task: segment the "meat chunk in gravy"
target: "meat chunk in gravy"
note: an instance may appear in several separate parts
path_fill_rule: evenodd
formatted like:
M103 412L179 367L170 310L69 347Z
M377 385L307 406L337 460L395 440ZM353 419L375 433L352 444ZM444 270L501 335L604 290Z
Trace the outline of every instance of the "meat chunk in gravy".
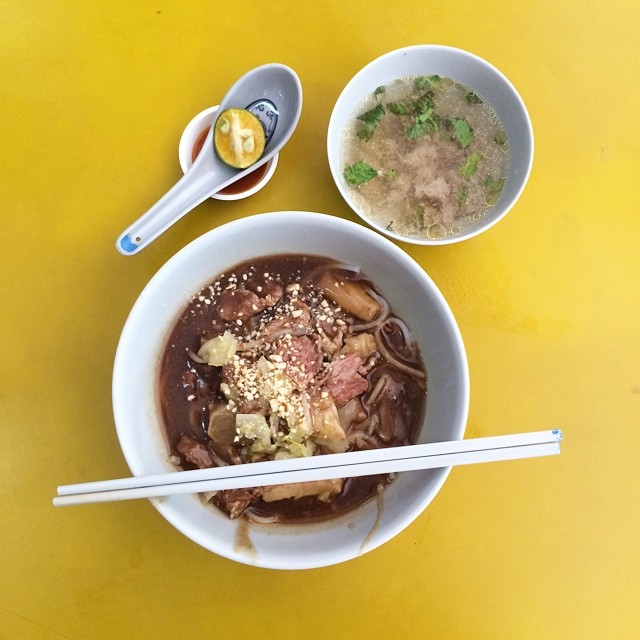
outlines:
M244 488L242 489L237 489L221 491L212 497L211 502L228 513L231 519L235 519L241 516L248 507L255 499L260 497L262 493L262 489L258 488Z
M326 379L324 381L323 386L329 391L338 407L344 406L349 400L366 392L369 386L367 380L360 374L360 370L363 364L363 360L357 355L353 353L342 354L332 361L327 369Z
M267 308L275 306L280 300L282 296L283 290L281 286L274 286L262 296L258 296L255 292L245 289L240 289L226 290L221 293L219 301L219 314L222 319L228 321L233 321L251 318L265 310Z
M214 465L208 452L207 446L188 435L184 434L180 436L175 446L176 451L182 455L190 463L202 469L214 467Z
M314 339L307 336L293 336L288 339L281 340L274 352L276 360L285 364L288 377L294 381L300 390L304 390L310 385L322 368L323 360L322 352L317 335Z

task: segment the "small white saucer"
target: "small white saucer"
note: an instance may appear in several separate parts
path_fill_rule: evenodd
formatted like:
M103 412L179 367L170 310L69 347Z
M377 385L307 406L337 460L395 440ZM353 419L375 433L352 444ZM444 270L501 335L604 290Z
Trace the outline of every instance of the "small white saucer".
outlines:
M189 123L186 127L181 137L179 145L179 160L183 173L186 173L192 164L192 157L193 149L200 135L212 125L215 120L215 115L220 105L215 105L197 114ZM256 193L260 190L269 182L275 171L277 166L279 154L275 154L273 158L267 163L267 170L263 177L256 183L251 185L247 189L237 193L227 194L223 193L213 194L212 198L220 200L239 200L250 196Z

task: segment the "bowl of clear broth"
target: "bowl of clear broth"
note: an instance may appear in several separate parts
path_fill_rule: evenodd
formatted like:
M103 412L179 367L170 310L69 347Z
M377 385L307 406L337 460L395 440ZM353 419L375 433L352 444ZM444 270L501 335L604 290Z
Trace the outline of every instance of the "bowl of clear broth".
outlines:
M260 214L228 223L201 236L172 257L144 288L127 319L118 345L113 374L113 406L118 438L131 472L136 476L385 447L463 438L469 403L468 367L462 338L449 306L432 280L414 260L392 242L364 226L325 214L295 211ZM282 485L150 500L177 530L208 550L240 563L275 569L303 569L325 566L353 559L380 546L412 523L435 497L450 471L446 469Z
M449 244L474 237L493 226L507 214L522 193L531 171L534 149L532 126L525 104L511 82L490 63L467 51L441 45L416 45L392 51L370 62L349 81L336 102L328 127L328 160L335 183L348 204L364 221L385 235L409 243L427 245Z
M208 133L215 120L219 105L215 105L206 109L194 116L185 128L180 139L178 151L179 162L183 173L187 172L195 161L202 149ZM279 154L275 154L273 158L239 180L226 187L217 193L212 195L212 199L227 201L244 199L256 193L266 186L273 176L277 167Z

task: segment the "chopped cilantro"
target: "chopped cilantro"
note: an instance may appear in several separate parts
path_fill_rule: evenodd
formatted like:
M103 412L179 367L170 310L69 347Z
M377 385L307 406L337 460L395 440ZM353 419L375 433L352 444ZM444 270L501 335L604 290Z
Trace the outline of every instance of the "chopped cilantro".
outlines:
M477 172L478 168L478 164L484 155L480 152L476 151L471 153L467 158L465 165L459 167L458 172L462 177L467 178L471 177Z
M439 120L433 111L433 103L428 93L423 98L414 104L414 111L413 120L414 124L406 130L405 134L408 139L416 139L421 137L430 132L436 132L439 128Z
M468 187L463 185L459 190L458 193L458 203L461 207L465 207L468 197Z
M407 108L403 103L390 102L386 104L388 110L393 114L398 116L402 116L409 115L409 112Z
M358 119L366 124L373 124L377 126L380 122L385 112L383 105L375 105L377 106L368 111L358 116Z
M420 230L424 230L425 218L425 208L421 205L419 205L416 210L416 215L418 227Z
M421 137L430 131L438 131L438 121L433 113L434 103L434 95L432 91L428 91L419 98L419 99L409 103L391 102L386 104L387 110L391 113L398 116L406 116L411 115L415 124L406 131L406 136L409 140Z
M385 112L384 107L379 104L375 107L357 117L365 126L359 130L357 134L359 139L366 141L371 139L375 130L380 123Z
M438 75L432 75L430 76L420 76L416 78L414 82L415 86L419 90L423 90L428 85L435 89L439 89L441 82L441 77Z
M485 197L486 204L490 206L495 204L498 200L502 191L504 184L504 179L496 179L489 175L482 183L487 190Z
M455 139L457 139L462 148L466 148L474 139L474 135L473 130L466 119L462 118L451 118L450 121L455 133Z
M429 108L423 112L415 116L415 121L419 123L424 123L432 119L433 114L433 110Z
M420 138L424 136L428 132L430 128L428 123L420 123L416 122L410 127L406 130L405 134L407 139L411 140Z
M435 105L435 94L431 91L427 91L413 104L415 114L420 114L425 112L430 109L433 110Z
M482 183L485 188L489 191L493 192L498 190L498 192L502 190L504 185L504 179L496 179L489 175Z
M374 96L377 96L386 92L386 88L384 85L376 88L374 92Z
M359 161L349 166L345 167L343 174L346 181L350 184L358 186L367 182L377 176L378 172L368 164L362 161Z
M504 130L500 130L495 134L494 138L494 142L500 146L504 146L507 142L507 138L506 134Z
M474 92L470 90L468 90L465 96L467 103L472 104L478 104L482 103L482 99Z

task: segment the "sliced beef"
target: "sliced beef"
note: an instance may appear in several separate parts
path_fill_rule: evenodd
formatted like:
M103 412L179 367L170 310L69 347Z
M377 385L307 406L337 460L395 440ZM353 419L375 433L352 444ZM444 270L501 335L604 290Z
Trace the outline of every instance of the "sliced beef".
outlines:
M368 389L368 381L360 375L359 371L363 363L362 359L355 354L345 354L334 359L329 365L326 371L326 376L323 382L323 386L332 396L337 406L340 407L346 404L351 399L360 395Z
M194 438L183 433L177 442L175 446L176 451L182 455L188 462L202 469L214 467L214 465L208 452L207 446Z
M274 356L286 364L285 374L302 390L306 389L322 368L323 356L318 340L305 336L293 336L279 342L274 352Z
M285 334L298 335L303 335L311 332L311 311L307 304L296 298L291 304L291 311L272 320L263 327L260 333L262 338L267 341L274 341Z
M283 293L283 287L280 283L268 281L262 285L262 289L259 293L260 298L265 302L268 307L274 306L282 299Z
M245 488L243 489L238 489L224 490L219 492L210 499L214 505L228 513L231 519L240 517L254 499L260 497L262 490L259 488Z
M278 290L274 290L261 297L252 291L244 289L227 290L221 293L220 298L219 315L226 321L246 320L261 312L265 309L273 306L278 303L282 295L282 286Z

